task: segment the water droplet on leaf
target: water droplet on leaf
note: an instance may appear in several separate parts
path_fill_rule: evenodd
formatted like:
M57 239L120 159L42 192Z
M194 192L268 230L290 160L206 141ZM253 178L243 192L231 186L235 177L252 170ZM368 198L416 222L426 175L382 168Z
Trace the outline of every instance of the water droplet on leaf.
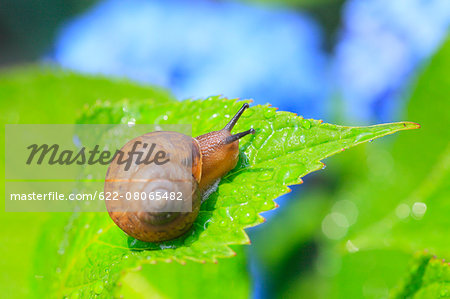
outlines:
M131 118L128 122L128 127L132 127L135 126L136 121L135 118Z
M355 138L355 142L363 141L369 139L371 138L369 137L373 137L373 133L372 133L366 132L368 133L362 133L360 134Z
M266 171L262 172L258 177L257 180L260 181L267 181L271 180L273 176L273 172L271 171Z
M303 119L301 123L303 128L306 129L310 129L311 127L311 122L309 120L305 119Z
M275 108L268 108L264 113L264 117L268 119L273 117L274 116L276 112Z
M244 118L245 118L249 117L253 115L255 111L254 109L247 109L243 115L241 116Z
M248 205L244 205L240 207L239 207L234 214L234 220L241 224L247 224L252 223L255 219L255 213L254 209L247 206Z
M101 294L103 292L104 286L102 281L99 281L95 283L94 288L95 289L93 289L96 294Z

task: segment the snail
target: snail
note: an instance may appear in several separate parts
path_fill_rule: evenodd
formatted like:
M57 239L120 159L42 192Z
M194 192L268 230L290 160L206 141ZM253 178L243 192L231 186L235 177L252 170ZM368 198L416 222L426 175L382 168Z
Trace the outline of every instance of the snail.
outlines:
M132 153L136 155L135 163L127 166L120 162L118 154L112 161L106 174L104 189L105 194L112 194L112 200L106 200L106 206L109 214L113 221L128 235L142 241L149 242L160 242L174 239L186 233L192 226L198 215L203 196L210 193L210 189L222 177L237 165L239 154L239 139L249 134L255 134L254 128L232 135L231 131L244 111L250 106L246 102L223 129L207 133L194 138L177 132L165 131L151 132L135 138L125 144L120 151L126 153ZM146 162L142 162L142 157L147 156L151 152L156 153L155 158Z

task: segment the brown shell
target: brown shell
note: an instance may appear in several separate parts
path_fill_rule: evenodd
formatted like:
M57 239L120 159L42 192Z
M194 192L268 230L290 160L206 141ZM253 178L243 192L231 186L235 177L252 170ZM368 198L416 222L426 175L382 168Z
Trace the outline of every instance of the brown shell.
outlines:
M155 144L153 151L153 156L159 151L166 152L168 162L162 165L154 163L139 165L135 163L137 158L133 155L133 162L126 171L126 164L119 164L120 158L118 154L109 167L106 175L104 191L112 194L111 198L115 197L119 200L106 200L106 206L112 220L127 234L142 241L151 242L158 242L173 239L180 236L190 229L198 214L201 202L201 196L198 186L201 178L202 162L201 152L197 141L189 136L175 132L160 131L145 134L130 141L122 147L121 151L128 155L135 145L135 152L142 152L144 157L148 156L152 144ZM163 194L182 193L183 201L169 200L149 200L150 193L156 194L156 192ZM139 200L133 199L137 192ZM146 200L141 199L145 194ZM131 197L131 201L126 199Z

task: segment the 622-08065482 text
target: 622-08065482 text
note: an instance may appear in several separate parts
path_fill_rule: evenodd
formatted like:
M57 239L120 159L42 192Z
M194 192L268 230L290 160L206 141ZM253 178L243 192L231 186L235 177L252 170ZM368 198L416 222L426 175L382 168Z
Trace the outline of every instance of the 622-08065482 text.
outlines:
M122 194L118 192L99 192L97 191L93 193L72 193L68 195L61 193L52 191L47 193L38 193L34 192L28 193L10 193L10 201L21 201L25 200L36 201L56 201L73 200L82 201L99 200L103 201L124 199L129 200L153 200L158 201L162 200L171 201L175 200L179 201L183 200L183 196L182 192L162 192L158 191L152 192L126 192Z

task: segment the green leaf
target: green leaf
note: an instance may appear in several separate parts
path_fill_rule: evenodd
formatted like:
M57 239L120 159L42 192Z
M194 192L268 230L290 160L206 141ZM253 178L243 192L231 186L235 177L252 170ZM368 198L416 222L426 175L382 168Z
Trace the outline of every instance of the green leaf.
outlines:
M422 125L422 129L415 134L404 134L397 136L394 143L378 143L358 150L339 161L345 161L339 171L333 174L333 186L323 197L333 199L325 219L335 212L349 220L338 237L322 234L324 222L322 220L320 249L325 253L333 252L333 256L324 263L318 258L317 265L320 270L315 273L317 280L324 284L329 291L325 297L334 298L386 297L391 289L407 269L407 262L415 252L425 250L445 258L450 258L450 248L448 228L450 227L450 204L448 200L450 192L450 132L446 124L450 123L450 103L447 99L450 91L450 79L447 74L450 66L450 43L448 41L427 67L418 81L408 107L408 118L416 120ZM300 297L309 292L310 288L306 288L296 295ZM353 208L342 209L342 203Z
M396 167L386 179L385 173L372 174L366 182L372 182L372 186L377 185L381 190L377 198L372 196L364 200L372 200L381 213L377 213L377 218L363 229L359 228L352 238L356 246L369 249L378 247L382 244L389 244L389 247L412 252L423 249L427 249L434 254L450 257L450 244L447 240L450 223L450 203L447 199L450 192L450 132L445 124L450 123L450 102L446 99L450 90L450 79L447 74L450 63L450 42L447 42L422 75L413 94L408 110L408 116L417 120L423 125L424 129L419 131L415 137L404 135L399 137L391 152ZM373 155L383 155L383 149L371 148L375 151ZM392 207L388 214L383 207ZM372 192L367 186L366 193ZM370 214L375 214L371 208ZM366 238L370 234L370 241Z
M418 253L415 258L408 275L399 285L391 297L394 298L413 298L417 299L446 298L450 298L450 264L444 260L438 259L426 253Z
M361 227L355 226L352 239L355 245L363 250L372 248L385 247L395 248L413 253L418 250L427 249L434 254L441 256L450 256L450 244L447 240L449 223L450 203L447 199L450 192L450 132L444 124L450 123L450 103L446 98L450 89L450 79L446 76L450 61L450 42L447 42L425 71L418 83L410 102L408 116L418 120L424 127L414 138L404 135L399 137L392 150L392 158L396 168L389 172L389 176L379 170L372 171L365 183L364 195L369 195L364 199L373 202L371 206L366 205L367 214L376 215L370 222ZM372 148L374 156L382 156L387 149ZM377 196L370 196L374 185L380 186ZM382 164L381 160L373 163ZM370 234L370 240L366 237Z
M177 263L163 263L143 265L133 270L128 271L121 278L119 282L120 286L114 290L115 297L134 298L147 298L151 297L156 298L250 298L250 278L247 273L246 257L242 249L238 249L239 255L232 259L226 259L217 264L202 264L191 262L186 265L181 265Z
M6 124L29 124L38 123L49 124L74 123L81 113L84 105L91 104L98 100L111 101L127 98L131 100L138 99L153 99L157 98L161 101L170 101L174 99L168 91L158 88L139 85L126 80L106 79L101 77L85 76L55 68L29 66L12 69L2 69L0 73L0 120L2 127ZM25 298L31 295L28 286L29 276L35 279L32 269L34 250L43 223L48 220L50 213L6 213L3 207L0 211L0 242L7 245L0 247L0 267L3 271L0 275L0 290L10 298ZM4 206L5 184L0 184L2 206ZM0 157L0 168L5 169L5 157L3 153ZM5 139L0 137L0 145L4 150L5 144ZM5 172L1 171L0 176L4 182Z
M302 176L322 168L321 160L345 149L397 131L418 128L418 124L406 122L380 125L362 128L337 126L310 119L304 119L288 112L276 112L275 107L257 105L247 110L234 130L238 131L253 127L257 130L256 135L247 137L240 143L241 150L240 161L235 169L223 177L218 188L201 207L201 211L191 231L176 240L159 243L145 243L126 236L111 220L107 214L91 213L74 214L61 235L61 242L56 251L60 253L56 263L58 275L52 275L50 291L58 295L68 295L74 292L81 295L97 293L106 294L112 293L123 270L130 269L159 261L185 263L189 260L200 262L217 262L218 258L235 256L229 245L249 244L249 239L243 229L262 223L265 219L258 214L276 207L273 199L290 191L287 185L300 184ZM117 104L98 105L87 110L80 123L111 123L125 122L132 117L138 123L192 123L193 134L198 135L221 128L243 103L216 97L204 100L163 103L147 101L131 102L127 101ZM54 234L55 226L51 224L46 236ZM43 270L47 267L44 261L37 268Z

